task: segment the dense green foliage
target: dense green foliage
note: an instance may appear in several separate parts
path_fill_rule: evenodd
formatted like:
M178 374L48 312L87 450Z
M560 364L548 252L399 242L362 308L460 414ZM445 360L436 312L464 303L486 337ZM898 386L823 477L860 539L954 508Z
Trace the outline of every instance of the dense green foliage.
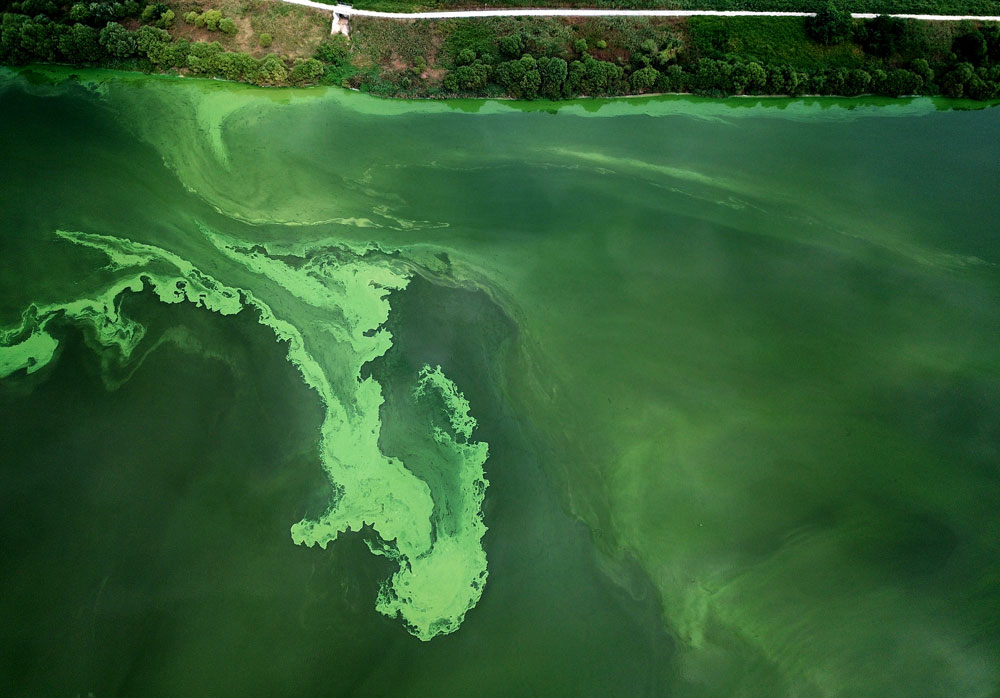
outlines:
M103 65L149 71L174 71L267 85L342 84L385 96L475 96L555 99L664 92L689 92L708 95L818 94L895 96L920 94L992 99L1000 94L1000 26L993 24L919 22L883 16L856 22L840 4L823 4L815 18L697 17L679 21L638 18L603 18L580 21L534 18L402 22L357 19L350 41L340 35L323 40L308 59L227 51L221 43L173 39L167 31L174 22L174 12L163 3L141 5L133 0L57 6L52 0L26 0L11 4L0 22L0 61L5 63L54 62ZM227 36L238 32L236 22L215 8L183 15L186 23ZM270 45L271 35L262 32L256 39L262 48Z
M509 96L521 99L551 99L665 92L687 92L708 95L876 95L897 96L920 94L993 99L1000 89L1000 27L992 24L918 22L880 16L868 21L853 21L839 6L829 5L815 18L700 17L681 20L606 18L571 23L558 20L497 18L404 25L382 21L355 24L354 49L369 56L383 70L354 76L353 85L381 95L417 95ZM448 69L440 83L414 67L399 71L400 63L416 65L413 56L431 55L437 45L436 66Z
M805 22L806 30L810 37L820 43L827 45L838 44L850 37L853 23L850 13L838 7L831 2L816 12L816 16L807 18Z
M90 2L61 7L48 0L26 0L13 5L0 18L0 62L17 65L33 62L53 62L89 65L103 65L141 70L181 71L199 75L253 83L260 85L311 84L321 82L327 69L323 61L312 58L298 61L291 66L281 56L270 54L258 59L248 53L225 51L218 42L190 42L185 39L173 39L166 30L174 23L174 12L162 3L141 6L133 0L123 2ZM201 13L189 12L184 17L185 22L227 35L236 34L237 28L234 20L211 8ZM333 55L327 47L324 62L339 65L344 62L345 53ZM122 23L137 19L144 24L134 31L127 29ZM261 47L270 46L270 35L260 34Z

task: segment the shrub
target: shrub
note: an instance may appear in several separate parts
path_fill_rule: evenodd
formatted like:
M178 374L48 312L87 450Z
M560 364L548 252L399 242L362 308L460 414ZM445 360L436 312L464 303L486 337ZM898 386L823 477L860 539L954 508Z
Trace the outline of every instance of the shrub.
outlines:
M197 16L195 20L195 26L199 28L206 28L210 31L217 31L219 28L219 24L223 17L221 11L216 9L212 9L204 12Z
M187 24L192 25L196 24L196 21L198 17L198 13L194 11L189 11L183 15L183 19Z
M222 18L218 23L218 29L227 35L235 35L237 32L237 26L231 18Z
M318 82L323 76L324 72L324 66L320 61L314 58L303 60L298 60L288 75L289 82L296 84L301 84Z
M456 64L460 66L472 64L476 58L475 52L471 49L466 48L461 50L456 58Z
M325 63L337 66L343 66L350 62L350 49L347 38L342 35L337 35L324 40L319 46L315 54L316 58Z
M148 23L153 22L160 18L168 9L166 5L162 3L158 3L154 4L147 4L141 13L140 18L143 23Z
M269 33L263 32L258 37L258 43L261 47L266 48L271 46L272 42L272 38Z

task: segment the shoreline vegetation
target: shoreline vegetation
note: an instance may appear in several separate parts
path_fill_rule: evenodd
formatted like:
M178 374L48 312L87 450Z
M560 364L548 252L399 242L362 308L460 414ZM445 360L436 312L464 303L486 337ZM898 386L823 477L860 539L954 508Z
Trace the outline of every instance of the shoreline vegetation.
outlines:
M999 2L935 3L928 0L865 0L794 9L782 0L717 1L698 4L705 9L816 10L816 17L492 17L469 19L405 20L352 16L350 38L330 34L331 13L271 0L176 0L145 5L135 0L58 3L54 0L0 0L0 64L52 63L218 78L267 86L326 84L346 87L384 97L559 99L664 94L691 94L705 96L940 96L986 101L1000 97L1000 23L967 21L927 22L883 16L854 20L849 13L885 7L892 11L998 11ZM436 9L455 9L462 4L443 0ZM606 1L593 6L619 7Z

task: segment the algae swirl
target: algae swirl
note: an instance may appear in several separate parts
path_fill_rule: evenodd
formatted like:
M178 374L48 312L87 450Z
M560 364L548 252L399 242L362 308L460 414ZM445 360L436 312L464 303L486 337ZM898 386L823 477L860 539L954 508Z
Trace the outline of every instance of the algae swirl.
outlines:
M426 366L414 380L414 397L431 406L422 414L424 434L413 432L422 469L434 475L420 479L398 458L385 455L379 446L382 387L372 376L361 378L362 366L387 352L393 338L383 327L389 313L388 295L406 287L411 274L384 253L369 251L360 254L344 249L311 250L295 264L270 257L259 245L252 248L202 227L202 232L222 254L262 278L260 285L277 299L272 306L251 290L229 286L175 254L155 246L104 235L57 231L60 239L103 252L119 279L99 294L60 303L28 306L19 325L0 332L0 379L18 370L38 371L55 357L59 341L45 329L57 316L86 326L100 346L115 350L120 361L127 363L146 332L142 325L121 313L121 294L152 289L162 303L188 303L225 316L249 310L288 347L287 358L321 399L325 413L320 435L320 458L336 494L327 511L318 520L304 520L290 527L294 543L324 548L344 533L370 528L369 549L398 563L400 569L380 587L376 609L391 618L399 617L411 633L424 641L457 630L468 611L479 601L487 576L487 557L480 542L486 530L480 509L488 482L483 476L489 446L471 438L477 424L467 399L439 367ZM428 482L449 481L435 493Z

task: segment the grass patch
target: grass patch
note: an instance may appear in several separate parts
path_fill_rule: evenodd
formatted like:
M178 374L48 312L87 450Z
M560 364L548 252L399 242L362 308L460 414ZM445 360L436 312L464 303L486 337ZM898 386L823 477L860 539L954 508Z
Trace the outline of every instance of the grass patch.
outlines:
M176 38L185 38L191 41L218 41L227 51L244 51L259 58L267 53L276 53L291 59L312 57L318 44L329 35L332 13L272 0L213 0L203 3L191 0L175 0L167 4L174 10L177 17L174 27L169 32ZM216 8L236 23L238 32L231 36L186 24L182 18L185 13ZM273 40L269 47L260 47L259 36L264 33L269 34Z
M868 62L859 47L850 43L831 46L824 46L808 39L803 18L693 17L686 20L693 58L724 58L736 55L766 64L790 64L802 69L812 70L832 67L861 68Z

